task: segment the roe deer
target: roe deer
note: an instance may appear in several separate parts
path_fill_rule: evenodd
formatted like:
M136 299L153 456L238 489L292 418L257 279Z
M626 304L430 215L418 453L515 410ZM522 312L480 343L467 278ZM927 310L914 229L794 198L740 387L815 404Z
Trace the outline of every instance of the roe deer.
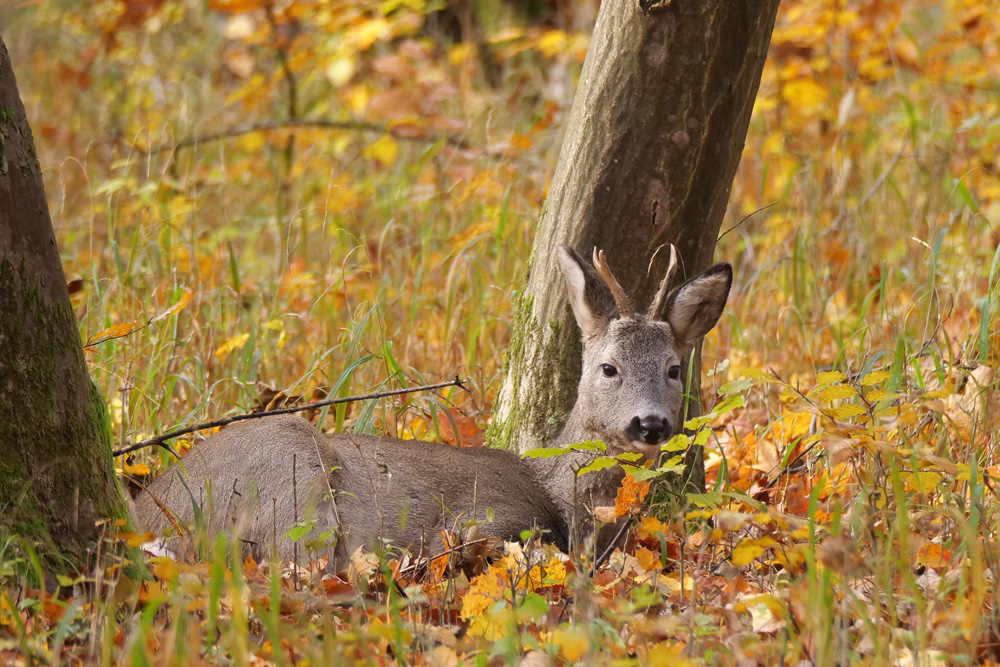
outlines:
M619 465L577 477L575 472L598 456L614 456L633 451L651 459L678 428L684 388L679 369L685 354L720 319L733 276L729 264L719 264L668 293L668 284L676 267L676 253L672 247L670 266L646 315L637 314L596 249L592 266L565 245L557 250L571 308L583 333L583 370L576 403L556 446L597 439L607 445L606 453L573 451L551 458L525 458L505 450L457 448L434 443L347 434L325 435L302 418L285 416L248 421L227 427L195 448L183 461L152 482L135 503L133 517L143 530L161 530L178 522L191 524L198 508L210 536L232 524L258 560L275 546L281 559L293 558L293 541L283 534L299 520L313 524L312 535L336 534L332 560L342 562L360 546L370 547L380 538L397 548L440 548L440 531L475 521L481 534L511 540L532 527L547 531L547 539L566 549L573 521L590 531L592 507L611 505L625 473ZM597 542L606 543L610 533L603 531Z

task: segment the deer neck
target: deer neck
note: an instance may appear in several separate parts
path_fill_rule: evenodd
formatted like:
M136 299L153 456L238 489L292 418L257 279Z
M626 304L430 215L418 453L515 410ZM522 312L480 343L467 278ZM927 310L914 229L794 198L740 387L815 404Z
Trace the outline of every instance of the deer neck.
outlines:
M568 525L574 519L578 524L591 518L591 511L594 507L613 505L624 473L619 465L578 475L577 471L592 463L596 458L614 454L613 445L608 443L608 452L592 451L570 451L547 458L529 458L523 459L539 485L545 490L556 505ZM561 434L555 441L555 445L569 448L573 444L600 438L585 428L584 421L575 409Z

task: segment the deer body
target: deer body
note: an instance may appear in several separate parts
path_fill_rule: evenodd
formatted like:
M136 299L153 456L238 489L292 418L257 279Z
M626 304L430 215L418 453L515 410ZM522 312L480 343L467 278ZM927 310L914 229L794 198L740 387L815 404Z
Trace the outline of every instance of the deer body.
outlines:
M336 527L335 557L342 558L382 538L398 548L440 550L440 531L475 521L481 534L514 540L533 526L545 530L548 539L565 549L572 524L591 530L591 508L612 504L625 471L616 466L578 476L576 471L600 455L611 456L632 452L651 459L678 428L683 398L681 361L695 343L719 320L733 277L729 264L719 264L672 291L666 290L676 263L676 254L646 315L637 315L600 255L595 250L593 267L567 246L557 250L571 307L583 334L583 367L576 404L554 446L599 439L607 445L604 453L571 451L557 457L521 459L505 450L456 448L433 443L344 434L326 435L298 417L277 417L238 423L215 434L185 457L186 476L175 468L155 480L136 502L134 518L146 530L161 530L171 525L162 507L168 507L178 521L190 523L195 516L195 503L204 510L209 535L233 523L258 559L275 546L284 560L296 553L285 531L299 520L312 524L314 537ZM597 537L600 546L610 535L606 531ZM486 521L489 508L494 521Z
M440 533L478 521L481 534L517 540L523 531L539 528L556 544L566 546L566 530L558 510L515 454L499 449L465 449L434 443L364 435L325 435L301 417L279 416L235 424L210 437L183 459L184 471L175 466L154 481L135 503L133 516L144 529L160 532L173 526L160 504L167 506L182 523L194 521L193 497L201 509L209 536L234 526L249 551L259 560L269 554L273 545L283 560L307 556L307 543L327 533L336 546L329 555L343 564L358 547L373 548L377 538L385 538L386 546L440 554L443 547ZM299 521L313 527L296 552L286 531ZM177 554L183 547L171 544L170 549ZM487 521L488 510L496 515L491 523Z

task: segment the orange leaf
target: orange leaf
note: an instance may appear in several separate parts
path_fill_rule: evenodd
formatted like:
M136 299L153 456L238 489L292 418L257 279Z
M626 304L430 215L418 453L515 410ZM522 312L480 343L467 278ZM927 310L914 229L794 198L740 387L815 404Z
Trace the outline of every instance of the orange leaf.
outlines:
M153 318L150 322L156 322L176 314L185 308L189 304L193 297L193 293L191 290L187 290L181 296L175 304L160 314Z
M641 508L642 501L649 492L651 481L638 482L630 475L626 475L623 480L622 484L619 488L616 496L615 507L615 518L638 512Z
M146 325L136 321L130 321L132 322L120 323L102 331L90 338L84 347L89 347L110 340L126 336L137 330L144 328Z

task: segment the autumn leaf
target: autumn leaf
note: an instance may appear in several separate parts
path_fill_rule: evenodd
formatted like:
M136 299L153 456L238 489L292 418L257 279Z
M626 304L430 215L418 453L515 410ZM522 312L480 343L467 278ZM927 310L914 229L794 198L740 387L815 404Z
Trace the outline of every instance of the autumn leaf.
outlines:
M561 627L552 632L552 643L558 647L560 653L565 659L571 663L576 663L586 654L589 647L589 640L587 635L581 628Z
M764 537L757 539L745 538L733 549L730 560L734 566L741 567L749 564L763 555L767 549L777 547L777 543L772 537Z
M92 336L84 346L86 348L114 339L124 337L145 327L145 324L135 321L131 321L115 325Z
M249 332L228 338L215 352L216 357L223 360L230 355L233 351L242 347L246 344L250 337Z
M647 481L636 481L633 476L627 474L623 479L621 485L617 491L614 509L614 519L630 514L636 513L642 508L642 503L649 491L651 482Z
M873 371L861 378L860 383L863 386L874 386L883 382L891 377L891 374L885 371Z
M857 395L857 391L853 387L846 385L834 385L819 391L819 398L821 402L826 403L841 399L853 397Z
M190 290L186 290L181 296L175 304L150 320L150 323L159 321L176 314L182 310L189 304L193 297L193 292Z
M837 369L833 371L828 371L819 373L816 378L816 382L820 385L825 384L829 384L837 382L841 382L847 379L845 374Z

